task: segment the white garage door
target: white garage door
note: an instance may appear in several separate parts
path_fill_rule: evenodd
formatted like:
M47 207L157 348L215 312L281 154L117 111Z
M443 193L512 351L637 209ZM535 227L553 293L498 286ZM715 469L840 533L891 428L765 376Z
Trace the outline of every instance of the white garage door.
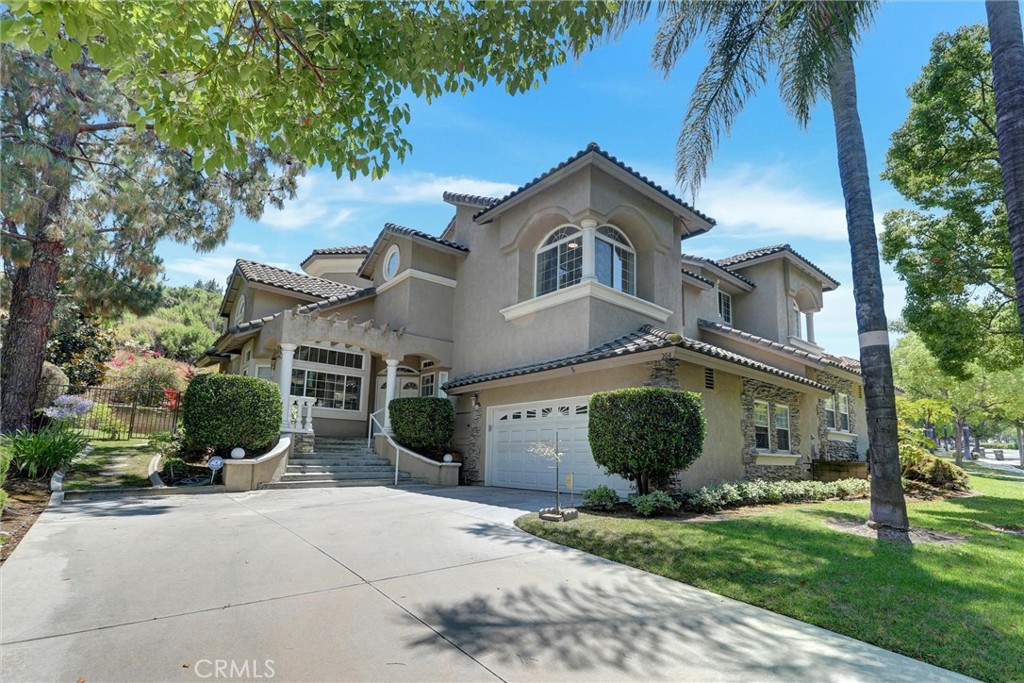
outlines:
M571 472L574 477L574 489L577 493L602 484L610 486L624 496L630 492L630 483L618 476L609 476L593 461L588 440L588 396L571 399L492 407L488 412L489 438L487 474L487 484L493 486L553 491L555 479L554 462L530 452L530 447L541 442L554 444L557 433L559 450L564 453L560 466L560 486L565 492L565 476Z

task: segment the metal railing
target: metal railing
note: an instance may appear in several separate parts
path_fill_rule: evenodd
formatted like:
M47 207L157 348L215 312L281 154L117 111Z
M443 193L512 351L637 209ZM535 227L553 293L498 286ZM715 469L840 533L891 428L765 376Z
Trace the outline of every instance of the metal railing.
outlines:
M161 432L174 434L178 426L182 392L172 389L163 389L147 385L92 386L61 384L41 384L38 389L37 402L43 409L54 408L54 418L39 412L38 419L40 424L57 421L81 432L90 439L125 440ZM60 403L67 402L66 395L81 401L71 401L76 409L59 410Z

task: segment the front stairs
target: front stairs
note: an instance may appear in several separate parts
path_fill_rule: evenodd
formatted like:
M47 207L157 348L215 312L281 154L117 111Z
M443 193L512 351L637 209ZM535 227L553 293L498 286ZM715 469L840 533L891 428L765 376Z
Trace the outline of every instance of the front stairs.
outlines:
M313 453L295 453L289 458L286 470L280 481L264 483L260 488L270 489L315 488L365 486L394 486L394 468L388 460L379 457L367 443L365 438L348 439L316 436ZM399 486L426 485L426 479L412 477L408 473L399 471Z

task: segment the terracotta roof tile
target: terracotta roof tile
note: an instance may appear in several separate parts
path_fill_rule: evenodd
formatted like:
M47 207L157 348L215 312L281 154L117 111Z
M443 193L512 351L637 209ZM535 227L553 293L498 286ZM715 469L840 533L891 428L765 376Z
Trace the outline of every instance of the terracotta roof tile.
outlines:
M445 390L457 388L494 380L526 375L646 351L668 348L674 346L771 374L815 388L827 390L825 386L809 379L706 343L684 337L650 325L645 325L635 331L583 353L543 362L524 365L487 373L479 373L458 378L444 385Z
M825 279L833 283L836 288L841 284L813 263L797 252L788 244L779 244L749 250L732 256L717 260L715 263L724 268L731 269L748 261L784 252L788 252L803 262Z
M271 286L324 299L335 296L345 296L357 292L359 288L325 279L283 269L266 264L240 259L236 263L236 270L248 281Z

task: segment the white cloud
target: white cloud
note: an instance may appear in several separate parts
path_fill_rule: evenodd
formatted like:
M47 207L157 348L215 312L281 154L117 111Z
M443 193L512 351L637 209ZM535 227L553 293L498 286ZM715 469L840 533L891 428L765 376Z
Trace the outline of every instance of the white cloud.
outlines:
M283 209L268 209L259 223L274 229L285 231L308 229L329 231L351 221L357 215L359 206L381 206L401 204L440 203L444 191L448 191L489 196L502 196L515 189L516 185L465 176L441 176L422 172L392 173L377 181L362 179L352 181L336 179L331 173L314 170L299 180L296 199L286 203Z
M230 274L238 258L246 258L289 270L295 270L294 265L285 263L266 260L266 252L262 245L251 243L230 241L221 247L207 254L195 255L170 261L165 264L165 270L169 273L191 276L204 280L213 279L220 283ZM179 277L173 280L183 279Z

